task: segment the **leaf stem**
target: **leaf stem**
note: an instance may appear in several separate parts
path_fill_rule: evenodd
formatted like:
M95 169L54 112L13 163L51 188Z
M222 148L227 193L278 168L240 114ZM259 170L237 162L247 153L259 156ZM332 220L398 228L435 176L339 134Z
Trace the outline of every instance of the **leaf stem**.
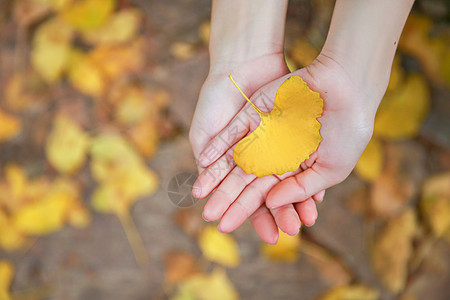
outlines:
M233 78L231 74L229 76L230 79L236 87L244 97L251 106L257 111L260 116L264 114L259 108L254 105L244 93L237 84Z

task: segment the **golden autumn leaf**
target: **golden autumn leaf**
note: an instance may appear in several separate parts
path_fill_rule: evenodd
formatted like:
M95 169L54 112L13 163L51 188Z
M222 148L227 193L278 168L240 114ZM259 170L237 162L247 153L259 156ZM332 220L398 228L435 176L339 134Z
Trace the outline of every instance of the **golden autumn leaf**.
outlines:
M435 235L439 237L450 234L450 172L438 174L427 179L423 186L422 195L420 202L420 210L423 216Z
M9 261L5 260L0 260L0 299L3 300L11 300L12 298L9 291L11 283L13 279L14 273L14 268L12 264Z
M52 83L58 80L61 76L66 67L68 60L71 47L72 31L59 17L53 17L41 25L37 30L34 36L33 42L33 46L31 54L31 60L34 68L47 82Z
M264 243L261 248L261 253L265 256L270 260L280 262L294 262L298 260L300 252L301 241L299 236L291 236L279 230L279 236L278 241L276 245L269 245Z
M194 45L186 42L184 42L179 41L174 43L170 46L170 52L176 59L181 60L187 60L193 57L195 53L195 49Z
M412 253L412 245L416 230L416 221L413 209L409 209L400 215L391 219L381 230L375 240L373 245L371 258L373 267L379 277L381 282L391 291L396 294L400 292L405 288L408 272L408 262Z
M27 70L29 71L15 73L8 81L5 94L6 95L5 102L8 108L13 111L17 111L32 110L49 99L47 95L46 96L47 85L43 79L35 72L31 70Z
M16 117L7 113L0 109L0 143L6 141L10 140L17 136L20 133L22 126L21 120Z
M166 255L164 260L165 264L165 280L170 283L176 283L187 279L194 274L199 272L195 258L190 254L186 252L174 252Z
M140 197L154 193L158 185L158 179L155 173L144 164L141 158L131 146L121 136L109 134L105 134L97 137L92 141L91 154L92 158L91 169L94 178L98 181L100 185L94 193L92 201L94 208L100 211L105 212L127 213L131 205Z
M212 226L206 226L201 232L198 239L199 246L205 258L209 260L220 264L227 267L237 267L240 263L240 257L238 245L234 238L228 234L224 234L219 232L216 227Z
M127 8L129 9L124 9L111 16L107 22L97 29L86 31L82 33L83 39L89 43L94 44L115 44L127 42L134 38L139 28L140 22L142 18L142 12L133 8Z
M374 130L374 136L392 140L400 140L415 137L419 132L423 122L430 108L430 94L428 86L424 78L418 74L412 74L407 77L403 86L399 87L397 91L391 93L382 100L375 119Z
M375 300L379 299L379 292L373 288L365 285L359 284L354 284L350 285L345 285L334 288L328 291L316 299L319 300Z
M147 118L129 130L128 135L130 139L139 151L144 157L148 158L152 157L155 153L157 149L159 142L159 133L157 127L157 125L153 119Z
M355 167L355 172L362 178L366 180L371 181L375 180L376 178L380 176L383 168L383 150L381 142L377 138L372 138L364 151Z
M56 169L60 172L66 174L70 174L80 169L80 168L84 163L86 159L89 146L89 137L80 127L80 126L70 119L64 116L58 116L54 121L53 128L48 137L46 145L46 154L47 158L52 165Z
M8 251L13 251L22 248L26 243L26 239L23 233L13 226L11 219L0 209L0 247Z
M75 28L81 31L86 31L98 28L104 24L108 19L114 10L116 6L116 0L81 0L73 3L62 11L62 15L63 19Z
M220 268L216 268L209 274L198 274L190 277L180 285L178 293L170 300L185 300L189 299L202 300L235 300L239 299L239 295L228 277L225 270Z
M259 110L238 88L248 101L256 110L261 118L261 122L257 129L238 143L233 152L233 157L236 163L240 167L248 174L254 174L259 177L272 174L280 175L290 171L298 170L300 164L316 151L322 139L319 132L321 125L317 119L322 115L323 101L318 93L311 90L300 76L291 76L281 85L276 94L274 107L271 112L265 113Z

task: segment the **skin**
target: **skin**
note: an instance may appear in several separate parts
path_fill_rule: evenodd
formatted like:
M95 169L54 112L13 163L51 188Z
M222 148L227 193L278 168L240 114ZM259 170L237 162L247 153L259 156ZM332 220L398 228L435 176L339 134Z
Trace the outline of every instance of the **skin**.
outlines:
M271 245L277 242L278 228L291 235L297 234L302 224L313 225L317 217L316 202L322 201L326 189L341 182L349 175L371 138L376 111L386 89L397 43L413 1L407 0L392 2L388 0L337 0L328 36L322 52L313 63L307 67L288 74L282 55L286 1L265 0L265 5L261 5L261 1L219 1L213 1L212 25L210 46L211 58L210 73L202 89L190 132L190 138L195 156L198 160L200 174L195 185L196 197L203 198L213 193L204 208L203 217L210 222L221 219L218 228L221 232L232 232L248 218L262 239ZM258 126L260 119L248 117L249 106L227 77L231 73L245 93L252 96L251 100L263 111L270 111L277 90L284 80L293 75L300 75L311 89L320 93L324 101L324 111L319 121L322 125L320 132L323 139L316 152L295 171L279 176L273 175L257 178L251 174L245 174L232 160L232 149L239 140ZM236 128L239 134L223 140L224 134ZM268 96L269 101L262 103L260 91ZM223 17L233 12L237 14L235 18Z

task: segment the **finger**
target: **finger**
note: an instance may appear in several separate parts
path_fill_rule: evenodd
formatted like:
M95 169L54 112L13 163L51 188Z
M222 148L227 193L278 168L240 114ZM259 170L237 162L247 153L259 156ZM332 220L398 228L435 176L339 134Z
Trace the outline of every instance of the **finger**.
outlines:
M281 230L289 235L294 236L292 235L297 235L299 231L301 226L301 222L299 216L297 212L292 204L288 204L274 209L269 209L273 216L277 225Z
M323 190L319 192L312 196L313 200L320 203L321 202L323 201L325 194L325 190Z
M265 205L262 205L250 217L250 220L256 232L261 238L262 240L271 245L275 245L278 240L278 228L272 215Z
M265 204L270 208L275 208L291 203L302 202L323 190L327 188L331 185L322 174L324 173L320 167L314 167L309 168L303 172L301 172L294 176L284 179L273 188L269 193Z
M301 222L307 226L313 226L318 216L317 208L315 203L313 199L311 198L310 198L302 202L296 203L294 204L296 212L297 212L299 217L300 217Z
M243 222L256 212L259 207L264 204L265 197L272 187L280 181L274 176L265 176L260 178L257 178L250 183L242 192L233 204L228 209L223 216L219 224L219 227L222 232L231 232L238 228Z
M194 197L202 199L208 196L214 188L216 188L220 183L230 172L235 166L235 163L233 159L232 154L233 149L230 149L218 160L212 165L206 169L202 172L194 183L193 187L193 191L195 191Z
M252 182L256 177L255 175L251 174L246 174L240 167L235 167L229 174L222 182L217 189L212 195L206 204L203 211L203 218L208 221L215 221L222 217L222 216L229 207L238 197L248 184Z

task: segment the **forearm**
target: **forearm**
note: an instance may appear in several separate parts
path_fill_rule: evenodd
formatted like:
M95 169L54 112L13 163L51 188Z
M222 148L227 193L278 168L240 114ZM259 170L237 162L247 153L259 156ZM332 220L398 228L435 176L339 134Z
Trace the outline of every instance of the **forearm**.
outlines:
M412 6L414 0L337 0L329 32L322 54L330 57L341 65L355 82L384 93L388 83L391 66L401 33Z
M277 53L282 53L284 48L284 32L286 13L288 0L214 0L212 8L210 47L211 66L233 63L238 63L242 61L246 61L266 55Z

